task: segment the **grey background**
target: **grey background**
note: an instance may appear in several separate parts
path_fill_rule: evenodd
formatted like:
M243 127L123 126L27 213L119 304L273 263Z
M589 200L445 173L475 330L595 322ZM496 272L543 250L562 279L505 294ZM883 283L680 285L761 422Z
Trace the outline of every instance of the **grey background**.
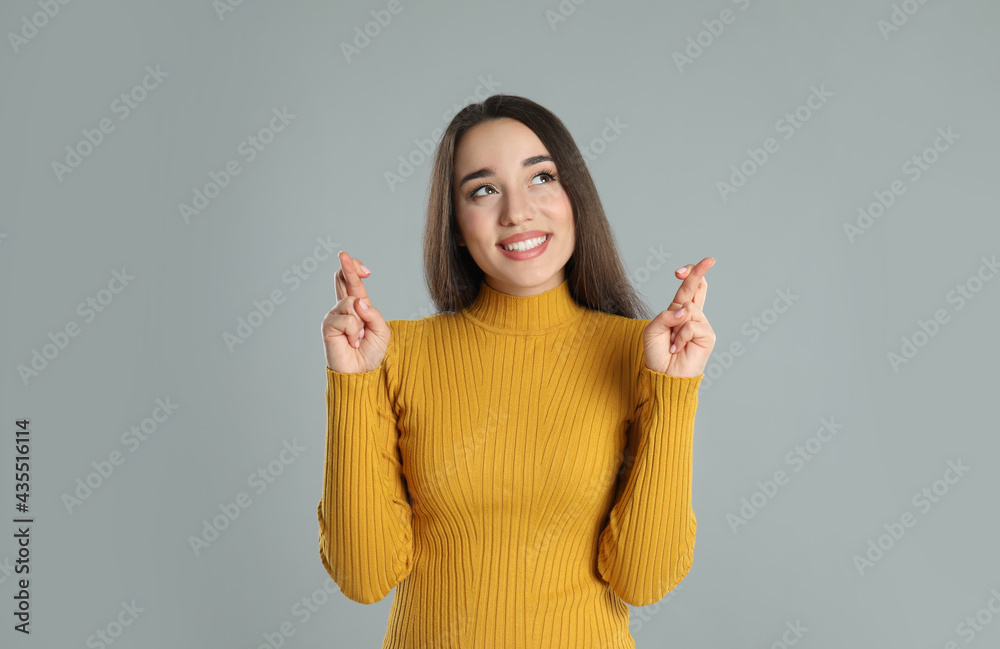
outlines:
M665 309L679 284L671 270L713 255L706 312L718 337L697 415L693 498L700 525L693 569L680 586L657 605L631 610L637 647L771 647L795 624L806 628L801 647L968 646L965 617L981 617L971 645L997 646L1000 625L987 607L1000 582L996 411L1000 278L981 282L961 309L948 296L1000 250L997 210L1000 8L988 0L910 2L906 23L885 35L878 25L895 11L890 0L660 3L438 3L402 0L402 10L348 62L341 49L388 3L244 2L220 16L211 2L69 2L16 51L8 36L41 10L35 1L15 0L1 6L0 130L3 428L31 419L32 635L15 634L9 611L0 634L4 646L83 646L133 601L143 610L114 647L258 647L288 622L285 647L378 647L392 597L367 607L337 592L319 563L315 510L321 489L325 428L325 364L319 324L335 303L335 257L309 264L320 236L370 266L369 292L386 319L423 317L432 311L421 275L421 240L430 164L425 160L391 190L386 177L461 106L495 91L526 96L554 111L593 157L588 162L629 270L654 312ZM13 610L13 438L5 433L0 468L4 522L0 553L0 599ZM233 159L243 170L188 224L177 208ZM780 145L742 188L723 199L716 185L770 136ZM252 503L197 556L188 540L242 491ZM843 228L897 178L907 190L853 242ZM115 129L60 181L51 166L106 117ZM38 375L24 381L17 370L72 320L81 330ZM887 358L940 308L950 317L910 361L894 369ZM232 351L223 338L276 288L286 300ZM126 460L71 514L63 500L116 449ZM252 162L236 150L283 106L295 117ZM854 560L907 511L917 520L874 565L859 571ZM76 310L123 269L136 278L89 324ZM157 65L168 75L124 121L111 105ZM833 95L786 141L775 125L821 85ZM728 518L780 469L790 480L735 532ZM119 438L168 398L179 407L132 453ZM948 128L960 136L915 183L902 167ZM843 426L798 473L785 456L814 435L825 417ZM926 513L911 498L944 476L950 459L971 467ZM284 442L306 448L259 495L247 477L280 458ZM727 8L733 20L687 65L674 61ZM283 274L303 263L315 271L293 290ZM784 313L768 312L780 289L799 296ZM739 341L744 353L723 369L724 352ZM611 141L601 131L615 119L627 126ZM303 621L302 598L323 602ZM755 335L753 317L772 323Z

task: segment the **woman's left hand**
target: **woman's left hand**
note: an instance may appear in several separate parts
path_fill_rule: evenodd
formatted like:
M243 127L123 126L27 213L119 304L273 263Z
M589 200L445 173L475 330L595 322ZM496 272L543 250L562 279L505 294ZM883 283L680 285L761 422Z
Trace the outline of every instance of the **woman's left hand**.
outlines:
M699 377L703 372L716 340L714 332L703 312L707 290L707 281L703 276L715 263L715 258L707 257L695 265L687 265L674 273L683 281L667 310L661 312L646 327L643 333L644 355L646 367L654 371L678 377ZM681 317L676 317L677 312L683 310Z

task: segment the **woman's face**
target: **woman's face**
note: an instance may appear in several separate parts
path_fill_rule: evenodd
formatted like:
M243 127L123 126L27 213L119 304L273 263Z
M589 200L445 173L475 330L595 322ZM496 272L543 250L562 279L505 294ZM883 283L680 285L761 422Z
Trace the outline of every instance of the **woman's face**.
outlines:
M486 284L500 292L520 296L534 295L558 286L565 279L564 268L574 250L575 241L574 218L571 203L558 177L559 172L546 149L532 130L517 120L503 118L479 124L465 132L456 147L453 184L453 203L459 228L458 243L467 247L471 256L485 275ZM498 245L511 239L525 239L529 247L544 237L543 244L528 250L507 252Z

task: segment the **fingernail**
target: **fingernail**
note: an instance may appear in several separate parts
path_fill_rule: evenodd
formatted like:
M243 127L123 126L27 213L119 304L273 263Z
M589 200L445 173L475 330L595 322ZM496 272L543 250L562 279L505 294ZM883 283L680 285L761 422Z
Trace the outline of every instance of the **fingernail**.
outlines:
M680 273L686 271L687 269L686 265L685 267L680 268L675 271L676 273Z
M674 317L677 318L683 317L685 313L686 308L682 308L676 311Z
M363 271L370 274L371 272L365 265L361 264L360 267Z
M676 346L675 344L671 346L670 351L672 353L676 352Z
M359 305L362 310L367 310L368 306L364 299L360 299L359 301Z

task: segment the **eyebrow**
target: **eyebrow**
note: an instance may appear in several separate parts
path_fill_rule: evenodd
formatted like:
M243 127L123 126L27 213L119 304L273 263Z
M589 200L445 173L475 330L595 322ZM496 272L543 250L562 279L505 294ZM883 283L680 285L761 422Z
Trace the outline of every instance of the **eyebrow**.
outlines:
M495 169L486 167L470 173L462 178L458 186L460 187L470 180L496 175ZM548 155L537 155L524 159L521 164L523 168L529 167L544 162L553 162L552 158Z

